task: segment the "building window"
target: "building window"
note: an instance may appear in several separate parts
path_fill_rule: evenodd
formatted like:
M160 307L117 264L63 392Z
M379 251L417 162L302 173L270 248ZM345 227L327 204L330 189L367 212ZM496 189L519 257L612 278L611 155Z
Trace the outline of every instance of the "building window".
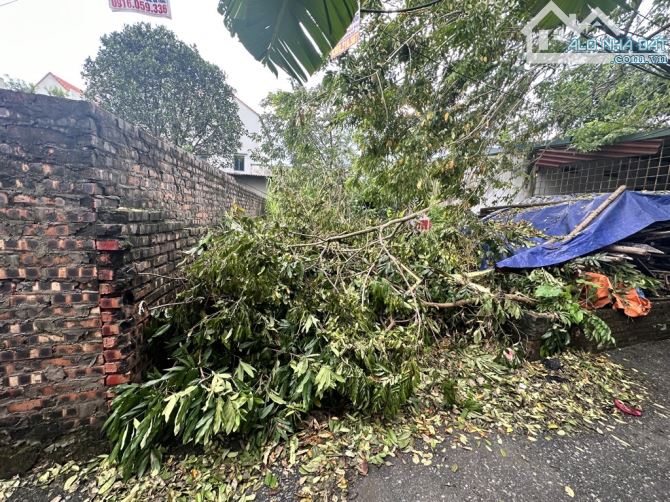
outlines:
M243 155L235 155L234 158L234 171L244 171L245 169L245 156Z

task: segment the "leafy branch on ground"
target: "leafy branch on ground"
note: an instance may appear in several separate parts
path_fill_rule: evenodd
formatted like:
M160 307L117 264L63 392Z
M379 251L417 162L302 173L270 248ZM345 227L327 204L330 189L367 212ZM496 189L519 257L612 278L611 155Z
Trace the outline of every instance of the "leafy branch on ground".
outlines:
M446 448L483 449L494 450L504 457L508 433L518 433L532 441L549 441L583 429L614 437L614 427L622 420L612 405L613 396L638 405L647 398L645 391L631 374L605 356L566 352L556 357L560 370L549 370L540 362L523 362L514 369L503 363L498 344L454 346L446 339L431 347L420 359L420 381L415 394L397 417L371 419L365 414L332 410L317 411L305 417L300 428L286 440L272 441L259 445L251 441L214 442L203 450L171 451L150 475L124 479L121 468L100 457L87 464L45 465L30 477L0 484L0 501L22 486L62 486L66 493L78 492L96 501L138 500L152 498L180 501L203 500L252 500L257 493L276 494L280 492L300 500L344 500L353 475L364 475L373 467L395 462L401 457L410 462L444 469L445 479L452 475L454 464L436 465L436 453Z
M481 265L526 242L534 232L523 225L492 221L481 222L460 205L436 204L409 217L395 217L340 229L332 236L297 235L273 220L254 220L233 214L194 251L195 260L186 267L187 286L154 337L155 352L167 354L143 384L120 387L105 429L114 446L109 460L118 461L127 475L158 469L165 445L177 440L184 444L210 445L217 438L251 438L252 444L261 445L271 441L287 440L302 424L306 416L316 411L343 410L378 417L392 417L416 395L421 381L422 357L437 341L510 344L520 341L519 320L530 309L552 315L552 328L546 337L544 351L552 354L570 343L570 333L577 327L588 338L604 345L613 342L608 328L593 315L581 309L574 287L559 273L545 270L510 275L480 270ZM433 227L423 232L415 216L429 215Z

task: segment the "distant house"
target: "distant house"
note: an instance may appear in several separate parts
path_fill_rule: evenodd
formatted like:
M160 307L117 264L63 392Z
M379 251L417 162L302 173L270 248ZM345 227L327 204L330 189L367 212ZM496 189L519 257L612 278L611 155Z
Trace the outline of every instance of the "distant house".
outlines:
M239 183L248 187L259 194L266 195L268 183L271 174L267 168L262 166L252 159L251 153L260 145L250 136L261 132L261 124L260 115L236 96L235 98L239 108L239 115L245 131L241 139L241 150L234 157L234 161L232 166L223 170L235 177Z
M52 95L58 95L69 99L78 100L84 100L84 91L72 84L57 76L50 72L49 71L35 86L35 92L39 94Z
M241 139L241 150L235 154L233 164L223 170L234 176L238 182L253 191L264 196L267 191L267 187L270 174L269 170L253 160L251 154L259 146L250 135L261 132L261 123L259 114L241 100L235 96L239 109L239 115L245 131ZM35 87L37 93L63 96L70 99L81 100L85 99L83 90L50 72L37 83Z

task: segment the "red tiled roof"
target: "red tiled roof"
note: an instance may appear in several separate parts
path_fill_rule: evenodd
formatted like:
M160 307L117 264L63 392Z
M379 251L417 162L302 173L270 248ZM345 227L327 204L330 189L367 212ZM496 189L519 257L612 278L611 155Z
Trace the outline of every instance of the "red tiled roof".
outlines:
M84 91L70 83L50 72L46 76L51 75L54 79L58 81L59 84L69 91L82 95L84 94Z

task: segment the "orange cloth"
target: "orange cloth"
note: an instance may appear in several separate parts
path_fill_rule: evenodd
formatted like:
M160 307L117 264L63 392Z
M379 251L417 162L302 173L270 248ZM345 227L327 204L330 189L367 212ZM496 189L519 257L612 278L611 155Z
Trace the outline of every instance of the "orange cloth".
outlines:
M591 272L584 273L584 275L588 282L594 285L586 285L585 290L585 299L580 302L582 307L587 308L600 309L612 303L610 296L610 292L613 288L611 282L605 275Z
M616 293L610 281L605 275L591 272L584 273L584 275L588 282L593 284L585 286L584 298L580 303L581 307L596 309L602 308L612 303L614 309L623 310L624 314L630 317L640 317L645 316L651 311L651 302L647 299L639 295L635 288L629 289L625 296Z
M639 317L646 316L651 311L651 302L647 299L640 296L635 288L631 288L623 299L620 295L614 294L615 299L614 308L616 309L623 310L626 315L630 317Z

